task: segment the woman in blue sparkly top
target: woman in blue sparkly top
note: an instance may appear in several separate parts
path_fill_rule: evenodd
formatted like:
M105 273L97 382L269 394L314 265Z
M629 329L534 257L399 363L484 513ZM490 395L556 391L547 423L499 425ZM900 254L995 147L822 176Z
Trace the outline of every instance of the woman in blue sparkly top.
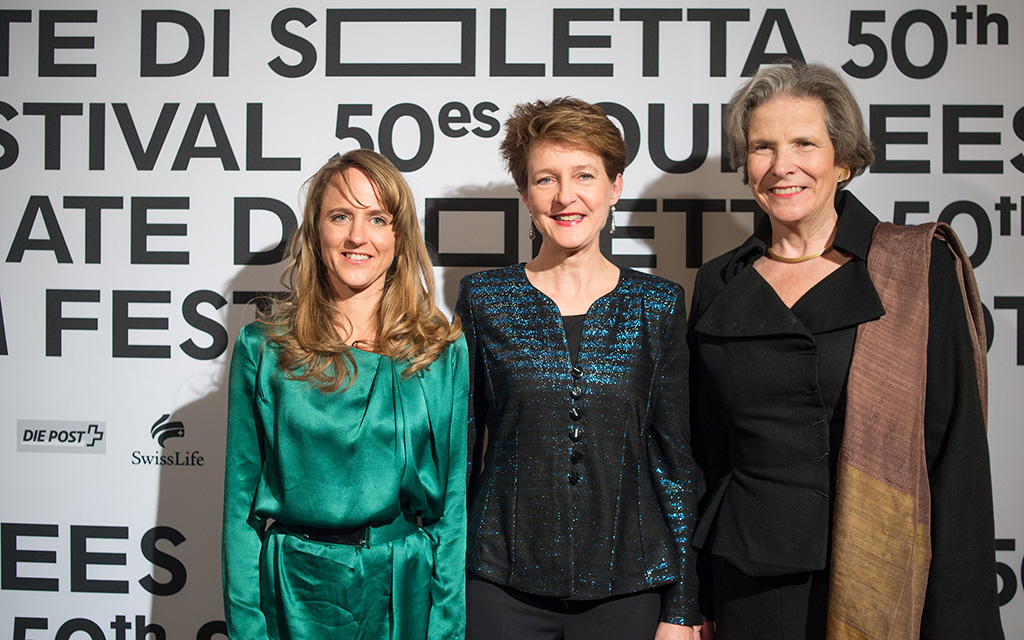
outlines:
M614 205L621 195L628 152L620 132L600 108L572 98L518 105L508 121L501 152L531 218L530 236L541 234L540 253L530 262L467 276L462 280L457 306L469 347L471 379L467 637L471 639L693 638L692 625L699 625L693 552L688 545L701 479L689 449L686 326L683 288L662 278L616 266L600 252L599 235L606 226L614 233Z

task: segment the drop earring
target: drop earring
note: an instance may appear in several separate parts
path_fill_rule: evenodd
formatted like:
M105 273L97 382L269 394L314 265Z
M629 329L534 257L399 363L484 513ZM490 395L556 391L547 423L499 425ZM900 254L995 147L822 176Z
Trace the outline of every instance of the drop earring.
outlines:
M610 214L611 222L609 232L613 236L616 230L615 217L614 215L616 210L614 204L610 208Z
M529 229L528 236L530 240L535 240L535 231L532 214L530 216Z

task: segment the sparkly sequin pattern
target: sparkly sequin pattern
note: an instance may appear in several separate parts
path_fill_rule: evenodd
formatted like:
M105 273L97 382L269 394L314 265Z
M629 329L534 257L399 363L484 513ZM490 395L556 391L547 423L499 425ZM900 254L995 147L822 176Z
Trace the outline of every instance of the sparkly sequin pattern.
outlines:
M560 314L555 303L529 283L522 264L463 278L455 311L462 319L471 355L470 449L471 453L468 569L492 581L533 594L579 600L602 598L674 583L662 617L677 622L697 620L694 558L688 544L701 480L689 449L685 302L682 288L667 280L625 268L615 289L593 303L584 321L578 360L572 364Z

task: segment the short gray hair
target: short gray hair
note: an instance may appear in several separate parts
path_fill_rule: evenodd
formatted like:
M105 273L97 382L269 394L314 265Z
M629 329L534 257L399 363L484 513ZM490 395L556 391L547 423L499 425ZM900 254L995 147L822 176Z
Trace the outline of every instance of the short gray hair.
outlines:
M748 183L745 167L748 150L747 136L751 115L756 108L781 95L820 100L824 105L825 125L834 149L836 165L849 168L850 176L838 185L843 189L854 177L863 173L874 161L872 144L865 131L862 114L850 88L835 70L825 65L788 60L782 63L763 68L733 95L723 114L723 129L728 141L728 151L733 170L744 167L743 182Z

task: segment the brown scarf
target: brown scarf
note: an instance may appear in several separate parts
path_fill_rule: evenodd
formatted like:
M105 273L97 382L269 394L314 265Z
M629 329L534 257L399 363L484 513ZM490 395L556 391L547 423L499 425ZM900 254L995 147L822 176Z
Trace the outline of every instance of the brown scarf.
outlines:
M940 223L907 227L881 222L875 229L866 265L885 309L883 318L859 326L847 385L847 411L837 479L827 637L831 640L918 640L931 559L929 478L926 463L924 431L929 309L928 279L932 238L945 240L953 254L974 341L974 358L983 407L987 409L986 339L983 311L970 262L950 226Z

